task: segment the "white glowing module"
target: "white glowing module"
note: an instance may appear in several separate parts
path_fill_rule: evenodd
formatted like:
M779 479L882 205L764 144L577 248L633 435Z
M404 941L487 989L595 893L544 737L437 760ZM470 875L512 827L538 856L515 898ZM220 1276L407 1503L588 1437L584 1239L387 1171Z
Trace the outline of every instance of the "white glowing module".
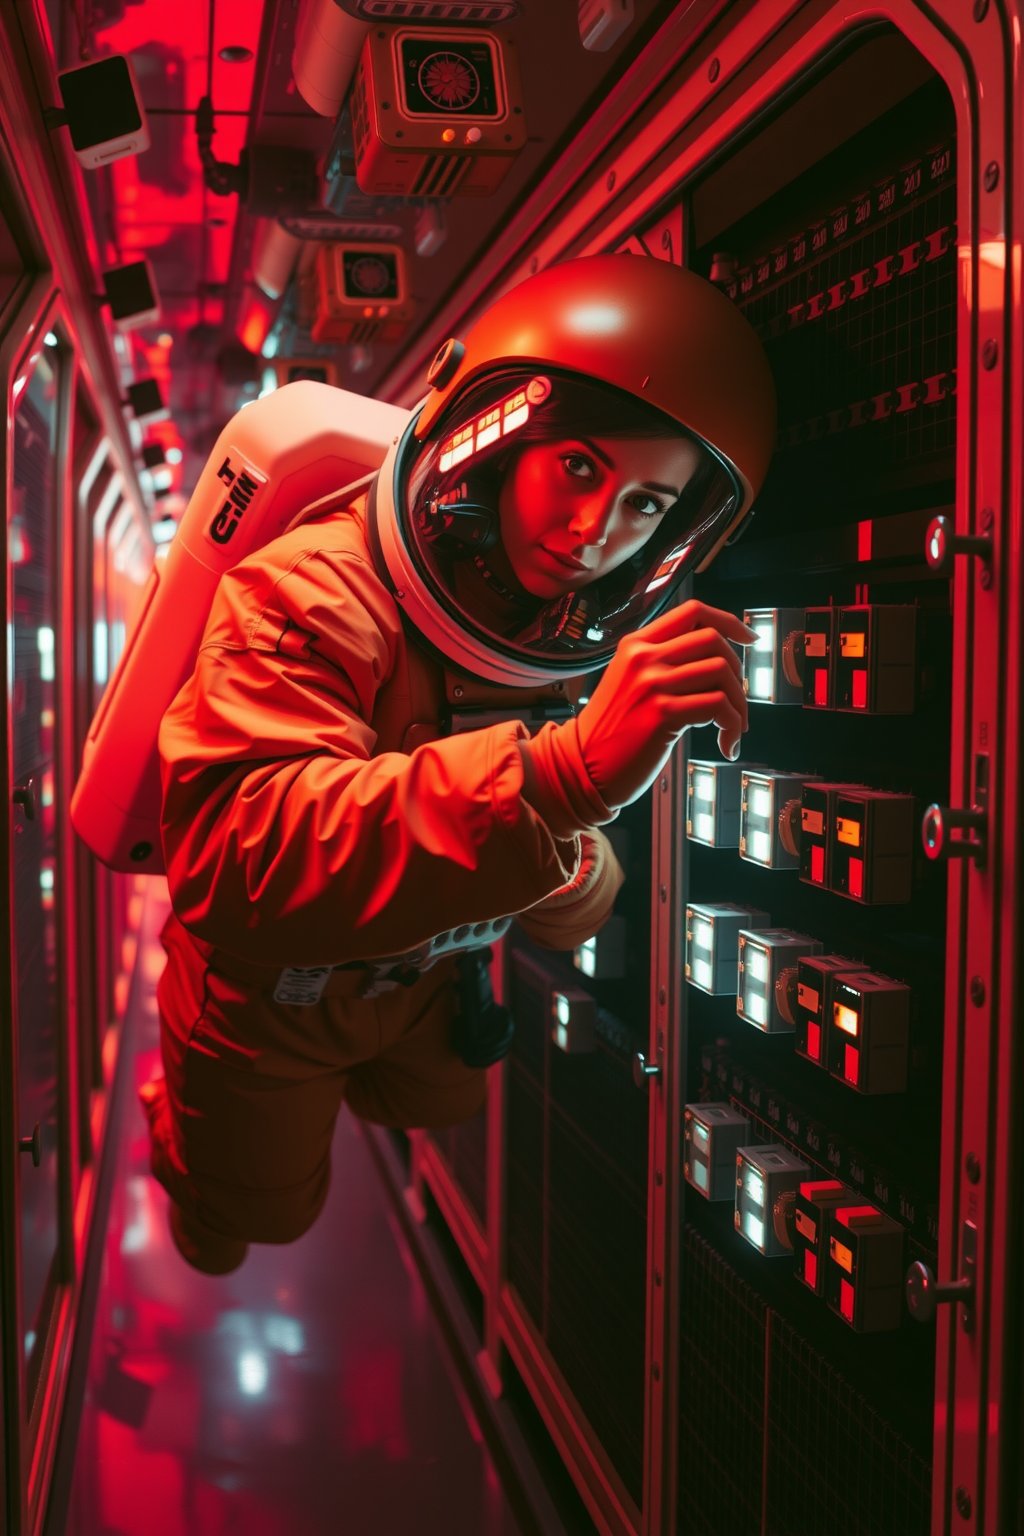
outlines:
M739 854L748 861L772 869L796 869L799 864L799 833L802 791L805 783L814 779L814 775L746 769L741 776L741 800Z
M755 608L744 610L744 622L758 633L757 642L743 649L743 684L745 693L751 702L781 705L803 705L803 684L801 670L805 623L804 608Z
M762 911L731 903L687 904L685 923L685 977L692 985L710 994L736 995L737 979L738 937L742 929L770 926L770 917Z
M798 961L804 956L821 953L823 946L819 940L786 928L742 930L738 937L737 992L737 1012L740 1017L766 1034L792 1033L796 1026L795 1011Z
M693 759L687 765L686 835L689 839L707 846L737 848L739 840L741 776L744 764Z
M689 1183L710 1201L733 1201L735 1188L735 1163L737 1151L750 1134L750 1123L742 1113L726 1102L688 1104L684 1106L684 1175Z
M801 1181L811 1170L808 1164L782 1145L743 1146L737 1150L735 1166L735 1200L734 1223L737 1232L765 1257L792 1254L792 1244L786 1235L783 1211L786 1195L795 1195Z

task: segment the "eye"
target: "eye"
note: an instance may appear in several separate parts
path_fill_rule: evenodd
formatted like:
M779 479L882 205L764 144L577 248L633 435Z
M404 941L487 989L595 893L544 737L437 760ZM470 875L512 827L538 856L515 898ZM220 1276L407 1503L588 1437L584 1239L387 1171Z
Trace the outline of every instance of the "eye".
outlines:
M568 474L576 478L591 480L595 478L595 465L588 455L578 451L563 455L561 460Z
M657 498L645 492L639 492L627 498L627 504L635 511L643 517L654 517L665 511L665 504Z

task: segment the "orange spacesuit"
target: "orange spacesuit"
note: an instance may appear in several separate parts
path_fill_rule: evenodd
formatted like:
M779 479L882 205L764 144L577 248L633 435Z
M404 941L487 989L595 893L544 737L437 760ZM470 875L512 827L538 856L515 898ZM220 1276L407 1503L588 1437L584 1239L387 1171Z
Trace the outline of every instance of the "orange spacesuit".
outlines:
M222 575L193 674L164 716L159 736L163 791L162 842L174 912L163 933L169 963L158 988L165 1078L142 1091L153 1134L153 1171L171 1194L170 1224L180 1250L196 1267L221 1273L242 1262L248 1241L288 1242L313 1222L326 1196L333 1125L342 1100L361 1118L403 1128L456 1124L481 1108L486 1074L453 1035L453 1018L466 1014L463 961L518 919L538 942L566 950L595 934L609 915L623 875L600 828L646 788L687 726L716 721L723 750L735 757L747 716L735 646L755 638L733 615L678 600L680 584L742 526L769 461L774 432L773 383L756 336L728 300L699 277L655 260L625 256L584 258L537 275L498 300L466 337L441 348L429 373L432 393L393 445L365 499L329 504ZM585 672L604 672L577 714L567 704Z
M442 1126L468 1119L484 1104L485 1072L465 1065L452 1049L453 960L444 956L410 985L379 983L365 963L331 971L316 1003L293 1007L274 1000L284 972L400 955L439 933L517 913L561 892L532 918L536 939L566 949L597 931L609 914L623 875L602 833L588 833L584 861L579 839L557 840L521 796L523 724L512 721L438 740L445 700L442 668L407 642L396 606L368 559L362 498L278 539L222 578L194 674L164 719L159 739L164 782L164 848L174 909L162 936L170 960L159 987L166 1089L152 1084L147 1095L154 1138L154 1170L179 1207L225 1238L271 1242L293 1240L313 1222L327 1193L331 1135L341 1100L360 1117L391 1126ZM206 1249L233 1251L207 1237ZM597 802L595 820L612 814Z

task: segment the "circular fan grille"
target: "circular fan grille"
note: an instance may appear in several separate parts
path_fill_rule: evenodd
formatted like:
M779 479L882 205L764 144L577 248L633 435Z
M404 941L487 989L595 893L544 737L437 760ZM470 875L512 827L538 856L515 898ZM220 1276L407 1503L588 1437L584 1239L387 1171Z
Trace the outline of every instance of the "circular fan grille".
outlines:
M380 258L367 256L360 258L354 262L350 270L351 281L360 294L371 296L379 295L387 289L390 277L387 265Z
M449 50L430 54L419 67L418 84L425 97L440 110L465 110L473 105L480 95L481 83L477 68L465 57Z

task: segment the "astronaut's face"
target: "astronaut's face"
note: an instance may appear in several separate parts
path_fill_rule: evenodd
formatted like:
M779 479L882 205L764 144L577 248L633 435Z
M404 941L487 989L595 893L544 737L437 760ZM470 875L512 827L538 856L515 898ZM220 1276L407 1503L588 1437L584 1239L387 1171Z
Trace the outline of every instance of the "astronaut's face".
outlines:
M499 500L502 545L514 575L526 591L546 601L589 584L622 564L649 540L699 464L699 449L681 437L575 437L524 446L506 475Z

